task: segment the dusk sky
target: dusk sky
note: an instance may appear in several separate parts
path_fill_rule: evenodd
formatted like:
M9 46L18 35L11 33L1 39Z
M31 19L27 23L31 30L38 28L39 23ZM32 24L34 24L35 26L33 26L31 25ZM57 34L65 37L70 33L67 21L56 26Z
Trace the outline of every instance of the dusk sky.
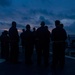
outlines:
M75 33L75 0L0 0L0 32L4 30L5 29L9 29L11 27L11 23L12 21L16 21L17 23L17 27L18 29L22 29L26 27L25 26L26 24L30 24L32 28L34 27L38 27L40 26L40 22L43 21L45 21L46 25L50 28L48 29L51 30L54 28L54 21L58 19L59 20L64 24L64 27L68 33L73 34Z

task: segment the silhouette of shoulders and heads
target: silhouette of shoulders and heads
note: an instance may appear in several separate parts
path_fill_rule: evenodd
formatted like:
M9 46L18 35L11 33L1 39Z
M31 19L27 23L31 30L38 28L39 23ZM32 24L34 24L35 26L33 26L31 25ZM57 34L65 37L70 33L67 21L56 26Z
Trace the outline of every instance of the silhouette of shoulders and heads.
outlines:
M12 23L12 28L16 28L16 22L14 20Z
M31 28L29 24L26 25L25 37L25 43L29 44L29 42L33 43L31 42L32 40L32 33L30 29Z
M13 20L11 28L9 30L9 34L10 38L17 39L12 41L18 41L19 39L18 31L16 27L16 22L14 21Z
M33 31L33 35L35 38L36 34L36 28L34 26Z
M56 28L59 28L60 24L60 21L58 20L56 20L55 23Z
M64 67L65 59L65 41L67 38L67 34L64 28L63 29L63 25L62 23L61 25L59 20L56 20L55 23L56 29L55 27L52 31L52 36L53 46L52 44L53 50L53 60L52 64L54 65L52 65L55 69L56 67L59 61L59 64L62 69Z
M30 25L28 23L26 26L26 31L30 31Z
M23 40L25 31L25 29L22 29L22 33L20 34L21 40Z
M30 29L31 28L29 24L26 25L25 38L25 63L29 65L33 64L32 63L32 59L33 49L33 35Z
M37 31L36 30L35 26L33 29L33 32Z
M60 24L60 28L63 28L65 26L62 24Z
M48 26L45 26L45 30L48 30Z
M22 29L22 33L20 34L21 42L22 48L24 48L24 39L25 33L25 29Z
M33 30L32 34L33 32L33 40L35 44L36 36L36 28L34 26Z
M18 58L19 48L19 38L18 31L16 27L16 22L14 21L13 20L11 28L9 30L10 43L10 50L11 48L10 55L10 61L13 63L17 63L18 62Z
M43 20L40 24L40 26L37 30L37 35L40 34L39 37L42 33L43 35L43 33L45 29L45 22Z
M25 32L25 29L22 29L22 32Z
M2 33L1 38L1 57L5 59L6 59L6 62L9 58L9 40L8 31L4 30Z
M37 47L38 45L37 54L37 64L40 65L41 63L42 55L43 53L44 61L44 65L47 66L49 61L48 62L49 54L49 47L50 37L50 33L48 29L48 26L45 26L45 22L43 21L39 24L41 25L37 30L37 31L38 44Z
M40 27L44 27L45 26L45 22L43 20L40 25L42 26Z

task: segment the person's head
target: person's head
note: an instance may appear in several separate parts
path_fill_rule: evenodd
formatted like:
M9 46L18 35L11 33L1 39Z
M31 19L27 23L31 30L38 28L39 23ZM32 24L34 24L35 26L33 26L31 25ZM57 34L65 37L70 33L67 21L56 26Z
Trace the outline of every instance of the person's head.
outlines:
M58 20L55 21L55 26L58 27L60 26L60 21Z
M16 27L16 22L14 20L12 23L12 27Z
M3 34L6 35L8 34L8 31L6 30L4 30Z
M30 30L30 25L28 23L26 26L26 30Z
M22 32L25 32L25 29L22 29Z
M40 27L44 27L45 26L45 22L43 20L40 25L42 26Z
M34 26L33 31L36 31L36 28Z
M45 26L45 29L48 30L48 26Z
M65 26L62 24L60 24L60 27L63 28Z

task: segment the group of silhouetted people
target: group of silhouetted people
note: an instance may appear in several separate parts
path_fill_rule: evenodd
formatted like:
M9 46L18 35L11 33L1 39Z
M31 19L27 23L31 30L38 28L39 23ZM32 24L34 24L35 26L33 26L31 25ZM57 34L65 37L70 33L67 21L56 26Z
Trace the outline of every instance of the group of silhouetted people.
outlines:
M18 63L19 51L19 41L21 38L21 43L22 47L25 51L25 64L30 65L33 63L32 58L32 57L34 50L35 49L37 57L37 64L39 67L42 63L43 60L43 64L46 66L50 65L49 64L50 46L50 42L52 42L52 53L53 51L52 58L52 68L56 68L58 65L62 68L64 67L65 61L65 54L66 44L67 34L64 28L63 24L61 24L59 20L56 20L55 23L55 27L52 31L52 33L48 30L48 26L46 26L44 21L43 21L39 24L41 25L37 30L34 26L33 31L31 31L31 28L29 24L26 25L26 29L22 29L22 33L20 34L20 38L18 32L18 31L16 27L16 22L13 21L12 24L11 29L10 27L9 31L6 31L2 32L1 39L1 57L5 59L7 60L5 61L10 61L12 63Z

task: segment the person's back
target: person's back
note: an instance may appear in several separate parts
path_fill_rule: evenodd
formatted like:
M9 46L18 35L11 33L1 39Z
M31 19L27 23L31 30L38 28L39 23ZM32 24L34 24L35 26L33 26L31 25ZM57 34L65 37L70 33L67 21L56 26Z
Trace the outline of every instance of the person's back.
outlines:
M12 26L9 30L9 35L11 43L12 42L16 42L14 43L19 42L19 37L18 32L16 26L16 22L12 22Z
M37 36L38 39L40 44L41 44L41 47L44 43L45 39L45 26L43 22L41 22L41 27L38 28L36 32Z
M21 42L22 48L24 48L24 44L25 46L24 41L25 31L26 30L22 29L22 33L20 34Z
M25 39L25 45L28 45L32 43L33 42L32 38L33 40L33 35L31 31L30 30L26 30L25 32L25 36L24 41Z
M16 22L13 21L12 23L12 27L9 29L9 33L10 43L10 50L11 48L10 53L10 62L15 63L19 62L18 61L19 48L19 37L18 32L16 26Z
M57 20L55 21L56 29L55 27L52 31L52 39L53 43L52 48L53 46L52 50L53 48L53 63L52 63L55 68L59 62L60 66L60 67L64 67L65 57L65 49L66 43L65 42L67 38L67 34L63 27L61 27L60 22L61 21Z
M52 30L52 40L55 41L65 41L67 37L66 34L66 32L63 28L59 29L61 28L56 28Z
M48 29L45 25L45 22L42 21L40 25L42 26L38 28L36 32L37 34L38 43L38 47L39 47L37 51L37 63L40 64L41 64L41 61L42 55L43 53L44 60L44 64L47 65L48 65L48 61L49 53L49 49L50 37L50 33Z
M48 43L49 45L50 41L51 35L50 31L49 31L47 26L45 26L45 30L44 35L45 35L44 39L45 43Z
M36 35L36 28L34 27L32 32L33 36L33 39L35 45Z
M32 60L33 48L33 35L30 29L30 25L28 23L26 26L26 30L24 36L25 34L24 38L25 48L25 63L29 65L32 64Z
M9 39L8 32L6 31L4 31L1 36L1 57L6 59L6 62L9 58Z

